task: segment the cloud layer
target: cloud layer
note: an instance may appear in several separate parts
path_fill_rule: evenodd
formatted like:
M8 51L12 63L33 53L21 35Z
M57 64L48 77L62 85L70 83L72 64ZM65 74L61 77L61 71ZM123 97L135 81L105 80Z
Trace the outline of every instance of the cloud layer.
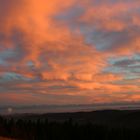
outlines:
M123 1L119 0L118 1L108 0L102 1L98 0L85 0L81 2L80 0L71 0L67 1L61 0L53 0L49 1L45 0L41 0L38 2L34 0L0 0L0 100L1 104L83 104L103 102L115 102L140 101L140 40L140 3L136 0L131 1L127 0Z

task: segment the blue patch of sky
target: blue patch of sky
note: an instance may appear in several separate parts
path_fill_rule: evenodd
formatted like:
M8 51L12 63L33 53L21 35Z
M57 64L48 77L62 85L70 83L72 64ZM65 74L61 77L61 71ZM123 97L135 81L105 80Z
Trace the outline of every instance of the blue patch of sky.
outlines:
M8 66L13 64L11 62L20 62L20 60L24 57L25 53L23 49L22 51L22 48L18 46L14 45L16 46L13 48L9 48L3 49L0 53L0 63L1 61L0 65L1 64L5 66L5 65ZM10 64L8 61L10 60Z
M109 62L110 66L104 69L104 72L108 72L122 74L124 75L124 79L136 79L140 78L140 55L138 54L134 54L136 55L132 55L134 56L130 58L131 57L123 56L125 57L112 58L108 59L108 64ZM117 65L115 64L119 62L119 63L124 62L125 62L123 66L123 64L121 65ZM128 62L129 62L130 60L130 63L125 63Z
M15 81L19 81L17 80L22 81L20 80L27 81L31 80L19 74L12 72L5 72L2 76L1 74L0 82L4 82L11 81L12 83L13 79Z
M95 45L96 48L101 51L108 51L114 48L114 47L118 47L117 48L122 45L128 42L131 38L131 37L128 32L127 30L119 31L112 31L110 32L101 30L97 30L96 27L92 26L94 27L87 26L89 25L83 25L87 27L81 27L81 31L85 38L86 38L86 42L92 45Z
M73 5L75 6L71 7L58 15L54 17L56 20L61 22L61 21L67 24L67 27L68 25L70 29L74 32L75 32L75 29L79 28L79 24L77 23L77 19L82 15L84 15L82 14L86 11L85 10L82 6L78 5Z
M11 57L15 55L15 52L10 49L6 49L6 50L0 52L0 57L1 59L5 59L9 57Z
M69 9L67 9L64 13L64 11L58 15L54 17L58 20L61 20L70 21L78 17L84 13L84 9L80 6L76 5L75 6Z
M110 49L111 43L111 39L109 39L109 37L108 33L97 31L96 30L96 29L89 28L88 30L85 28L81 29L81 30L86 39L86 42L91 45L95 46L97 49L101 51L108 50L109 47Z

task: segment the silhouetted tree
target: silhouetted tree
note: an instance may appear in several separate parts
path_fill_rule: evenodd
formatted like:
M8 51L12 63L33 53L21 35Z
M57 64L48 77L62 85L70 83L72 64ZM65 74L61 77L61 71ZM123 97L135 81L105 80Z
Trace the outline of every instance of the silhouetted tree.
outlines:
M98 125L88 122L90 123L82 123L74 122L71 118L68 120L64 122L49 122L47 118L44 120L39 119L35 121L29 120L24 120L20 119L16 120L12 119L5 119L1 117L0 118L0 136L15 138L19 140L71 140L75 139L82 140L97 140L101 139L106 140L135 140L140 138L140 129L136 128L130 128L124 127L122 126L118 127L103 125Z

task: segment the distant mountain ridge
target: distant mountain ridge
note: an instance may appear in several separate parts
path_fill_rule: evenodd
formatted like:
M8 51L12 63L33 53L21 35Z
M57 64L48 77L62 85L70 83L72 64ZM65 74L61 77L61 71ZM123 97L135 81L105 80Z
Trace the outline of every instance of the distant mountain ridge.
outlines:
M0 114L13 114L20 113L18 114L29 113L40 113L38 114L47 113L53 113L72 112L89 111L104 110L108 109L109 110L140 110L140 103L109 103L111 104L107 103L109 104L82 104L84 105L80 104L74 105L76 104L66 105L37 105L15 106L0 106Z

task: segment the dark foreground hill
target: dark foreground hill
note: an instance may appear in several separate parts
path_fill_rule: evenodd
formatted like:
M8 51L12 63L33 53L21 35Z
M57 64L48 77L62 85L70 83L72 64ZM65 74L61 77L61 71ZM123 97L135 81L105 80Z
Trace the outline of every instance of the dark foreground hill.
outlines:
M9 116L4 116L0 118L0 135L3 136L15 138L21 140L70 140L74 139L83 140L97 140L101 139L106 140L130 140L128 139L135 140L140 139L140 111L138 110L122 110L124 111L116 110L106 110L102 111L85 112L69 113L61 113L39 114L17 114Z
M127 127L134 127L132 126L139 127L140 125L140 110L102 110L100 111L85 112L67 113L57 113L39 114L16 114L8 116L5 116L5 118L9 119L13 118L15 120L20 120L18 119L26 120L30 120L35 121L39 119L43 121L43 120L47 119L50 122L64 122L70 120L68 119L72 119L74 123L75 122L76 122L80 124L87 123L97 124L104 125L112 125L110 126L117 125L123 125Z

